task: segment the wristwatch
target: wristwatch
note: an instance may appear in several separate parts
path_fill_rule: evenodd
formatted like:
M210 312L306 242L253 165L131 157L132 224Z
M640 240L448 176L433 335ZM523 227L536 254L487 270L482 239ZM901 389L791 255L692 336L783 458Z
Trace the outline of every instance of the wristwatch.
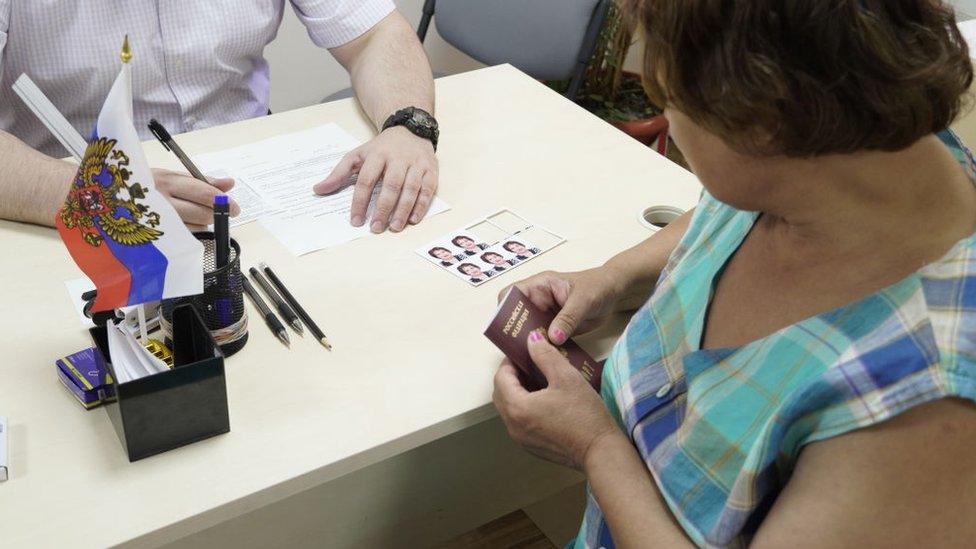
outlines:
M420 108L412 107L408 107L398 111L389 117L385 122L382 129L384 131L392 127L403 126L415 135L422 138L430 141L436 152L439 136L439 127L435 118L429 113Z

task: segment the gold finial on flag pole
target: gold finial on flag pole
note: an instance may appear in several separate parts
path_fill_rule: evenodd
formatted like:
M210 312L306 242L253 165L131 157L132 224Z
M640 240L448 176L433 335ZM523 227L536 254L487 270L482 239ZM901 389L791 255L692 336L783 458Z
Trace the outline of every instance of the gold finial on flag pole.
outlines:
M129 63L132 58L132 55L128 39L128 35L126 35L123 43L122 50L120 55L122 63Z

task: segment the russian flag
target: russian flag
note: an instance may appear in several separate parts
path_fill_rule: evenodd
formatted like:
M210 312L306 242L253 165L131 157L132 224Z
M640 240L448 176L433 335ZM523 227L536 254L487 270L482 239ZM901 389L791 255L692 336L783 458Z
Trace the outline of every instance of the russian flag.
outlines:
M203 293L203 246L187 229L170 203L156 189L133 122L130 66L125 62L107 97L99 116L89 144L62 208L55 217L55 225L72 258L97 287L97 297L91 311L96 312L168 298Z

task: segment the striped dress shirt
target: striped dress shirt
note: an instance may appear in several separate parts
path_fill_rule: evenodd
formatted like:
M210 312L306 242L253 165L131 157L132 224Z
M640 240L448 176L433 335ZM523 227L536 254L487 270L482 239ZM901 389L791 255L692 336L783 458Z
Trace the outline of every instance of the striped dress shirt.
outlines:
M151 137L144 122L156 117L174 134L263 115L268 112L270 91L270 68L262 50L275 38L283 15L286 0L0 0L0 128L48 155L65 156L65 151L21 102L10 87L23 72L29 75L82 135L90 135L100 108L119 70L119 51L125 34L129 35L134 55L132 66L134 112L137 128L144 140ZM290 0L314 43L326 49L341 46L363 34L395 9L392 0Z

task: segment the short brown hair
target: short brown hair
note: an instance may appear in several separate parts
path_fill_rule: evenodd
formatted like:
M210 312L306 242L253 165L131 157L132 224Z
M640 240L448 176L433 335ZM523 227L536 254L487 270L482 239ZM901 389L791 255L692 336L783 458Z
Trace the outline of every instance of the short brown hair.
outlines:
M660 105L670 105L738 150L751 154L778 154L801 157L866 150L896 151L907 147L920 138L947 128L961 110L974 74L967 47L957 27L953 10L938 0L622 0L641 27L645 38L644 79L649 95Z

